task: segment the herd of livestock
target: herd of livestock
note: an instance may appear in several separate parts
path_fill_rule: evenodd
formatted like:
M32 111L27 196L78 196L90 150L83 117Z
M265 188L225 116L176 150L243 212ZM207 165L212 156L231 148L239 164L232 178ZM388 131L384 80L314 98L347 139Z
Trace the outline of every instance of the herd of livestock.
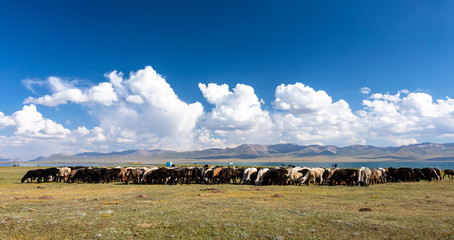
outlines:
M100 168L84 167L65 167L29 170L20 181L23 183L37 181L38 183L51 181L73 183L102 183L119 182L139 184L226 184L230 183L264 185L277 185L326 184L330 185L365 186L372 184L403 181L403 182L443 180L446 175L452 180L454 171L449 169L442 171L437 168L377 168L371 169L364 167L359 169L343 168L312 168L291 166L287 168L280 167L272 168L253 168L223 167L219 166L215 167L203 167L118 167L112 168L104 167Z

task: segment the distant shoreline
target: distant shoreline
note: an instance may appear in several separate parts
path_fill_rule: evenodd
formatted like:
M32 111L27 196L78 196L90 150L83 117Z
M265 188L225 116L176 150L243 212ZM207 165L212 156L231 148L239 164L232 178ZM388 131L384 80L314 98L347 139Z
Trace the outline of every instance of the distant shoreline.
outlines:
M17 165L20 167L39 167L43 168L48 167L73 166L100 167L111 166L109 167L120 166L131 166L135 167L144 166L165 166L166 162L171 162L177 166L192 166L196 165L201 166L206 165L230 166L245 167L253 166L272 167L287 167L290 165L312 167L317 167L330 168L335 165L341 168L354 168L367 167L371 168L406 167L416 168L435 167L442 169L454 169L454 161L417 161L413 160L405 161L400 160L360 161L359 159L355 159L355 161L348 161L345 159L332 159L329 161L311 161L308 159L303 160L294 158L292 162L288 159L237 159L209 160L199 161L199 159L173 160L147 161L122 161L124 162L116 161L73 161L52 161L20 162L0 162L0 167L13 167L13 165Z
M387 159L389 158L373 159L356 158L346 157L333 157L329 158L325 157L313 157L309 158L252 158L242 159L238 158L210 159L209 158L203 159L130 159L122 161L116 158L108 159L109 158L99 159L96 158L86 159L58 160L48 161L27 161L7 162L9 161L0 162L0 164L71 164L75 164L79 163L83 164L92 163L100 164L104 163L115 164L133 164L131 165L143 164L147 165L154 164L164 164L167 162L172 162L176 164L193 164L209 162L212 163L262 163L260 162L273 163L289 162L302 163L306 162L315 163L317 162L322 163L361 163L383 162L406 163L404 162L413 163L430 163L437 162L454 163L454 160L434 160L424 159L420 160L410 159L406 160L400 159Z

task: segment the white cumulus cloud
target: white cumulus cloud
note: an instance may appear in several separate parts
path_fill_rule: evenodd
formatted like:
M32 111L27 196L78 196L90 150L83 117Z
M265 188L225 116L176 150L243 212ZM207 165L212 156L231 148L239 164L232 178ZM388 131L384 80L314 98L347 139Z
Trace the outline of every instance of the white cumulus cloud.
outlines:
M207 100L207 102L216 106L206 116L202 124L214 136L222 136L227 142L240 144L246 142L269 142L277 137L273 133L273 124L269 112L262 109L262 101L256 95L252 87L244 84L237 84L231 93L227 84L219 85L212 83L206 85L199 82L199 87L203 95Z
M50 87L53 92L53 94L37 98L30 97L24 100L24 104L28 104L30 103L43 105L53 107L71 102L74 103L96 103L108 106L112 105L113 103L117 101L117 96L115 92L111 83L107 82L103 82L96 86L84 91L75 87L71 83L56 77L48 77L48 83Z
M362 87L361 89L361 93L363 94L367 94L366 95L370 93L371 91L372 90L368 87Z
M395 95L385 94L373 94L370 99L363 100L364 110L358 112L367 128L367 133L371 136L386 139L397 144L401 144L416 143L418 138L423 139L431 138L454 132L454 100L450 98L434 100L429 94L418 92L411 92L406 90L400 91Z
M5 116L3 112L0 112L0 129L2 129L10 126L14 126L16 124L13 118L9 117L10 116Z
M128 102L138 104L143 104L144 102L144 100L138 95L131 95L127 97L126 100Z
M276 88L275 94L276 98L273 104L275 108L284 112L278 112L273 115L275 123L281 136L281 140L288 142L292 142L308 144L319 143L327 144L332 143L351 144L364 142L359 131L360 123L359 119L351 110L348 103L342 99L338 101L333 102L331 97L324 91L320 90L317 91L301 83L297 83L286 85L282 84Z
M25 105L22 110L15 112L12 116L15 122L16 130L15 134L28 137L56 138L60 138L64 137L72 132L61 125L49 119L43 118L42 114L38 112L35 105L31 104L32 105Z
M328 106L332 103L332 99L326 92L322 90L316 91L310 87L300 83L286 85L282 84L276 88L275 95L276 99L273 103L276 109L285 110L289 111L289 112L298 114L301 113L307 113L316 112Z
M115 71L107 75L115 87L115 89L120 89L118 104L109 108L98 107L95 116L99 119L100 127L106 130L106 134L119 143L127 143L144 144L139 146L180 149L187 149L193 146L196 132L196 125L198 120L203 114L203 106L198 102L188 104L180 99L166 80L151 67L147 67L132 73L125 79L123 74ZM149 143L152 138L154 143ZM135 103L132 105L124 103Z

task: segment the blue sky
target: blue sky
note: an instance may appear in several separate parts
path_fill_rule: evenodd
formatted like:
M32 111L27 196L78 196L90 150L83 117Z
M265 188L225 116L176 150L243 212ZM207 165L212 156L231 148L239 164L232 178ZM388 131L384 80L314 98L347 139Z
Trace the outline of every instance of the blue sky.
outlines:
M450 1L227 1L136 1L129 4L123 1L67 2L5 1L0 4L0 158L31 158L56 152L105 151L141 148L146 149L161 148L181 150L233 146L243 143L269 144L283 142L303 144L334 144L342 146L353 144L370 144L384 146L425 142L454 142L454 136L454 93L454 3ZM123 73L122 82L116 85L106 76L114 71ZM133 79L129 76L131 72L139 76Z

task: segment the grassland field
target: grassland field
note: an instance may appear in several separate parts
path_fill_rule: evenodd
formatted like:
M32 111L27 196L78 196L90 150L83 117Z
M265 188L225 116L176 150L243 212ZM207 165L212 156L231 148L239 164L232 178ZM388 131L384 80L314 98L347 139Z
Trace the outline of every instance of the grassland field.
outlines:
M260 186L230 184L226 185L126 185L122 183L96 184L42 183L20 183L21 177L31 168L21 167L0 167L0 239L454 239L454 180L447 179L437 182L388 183L362 187L330 186Z

